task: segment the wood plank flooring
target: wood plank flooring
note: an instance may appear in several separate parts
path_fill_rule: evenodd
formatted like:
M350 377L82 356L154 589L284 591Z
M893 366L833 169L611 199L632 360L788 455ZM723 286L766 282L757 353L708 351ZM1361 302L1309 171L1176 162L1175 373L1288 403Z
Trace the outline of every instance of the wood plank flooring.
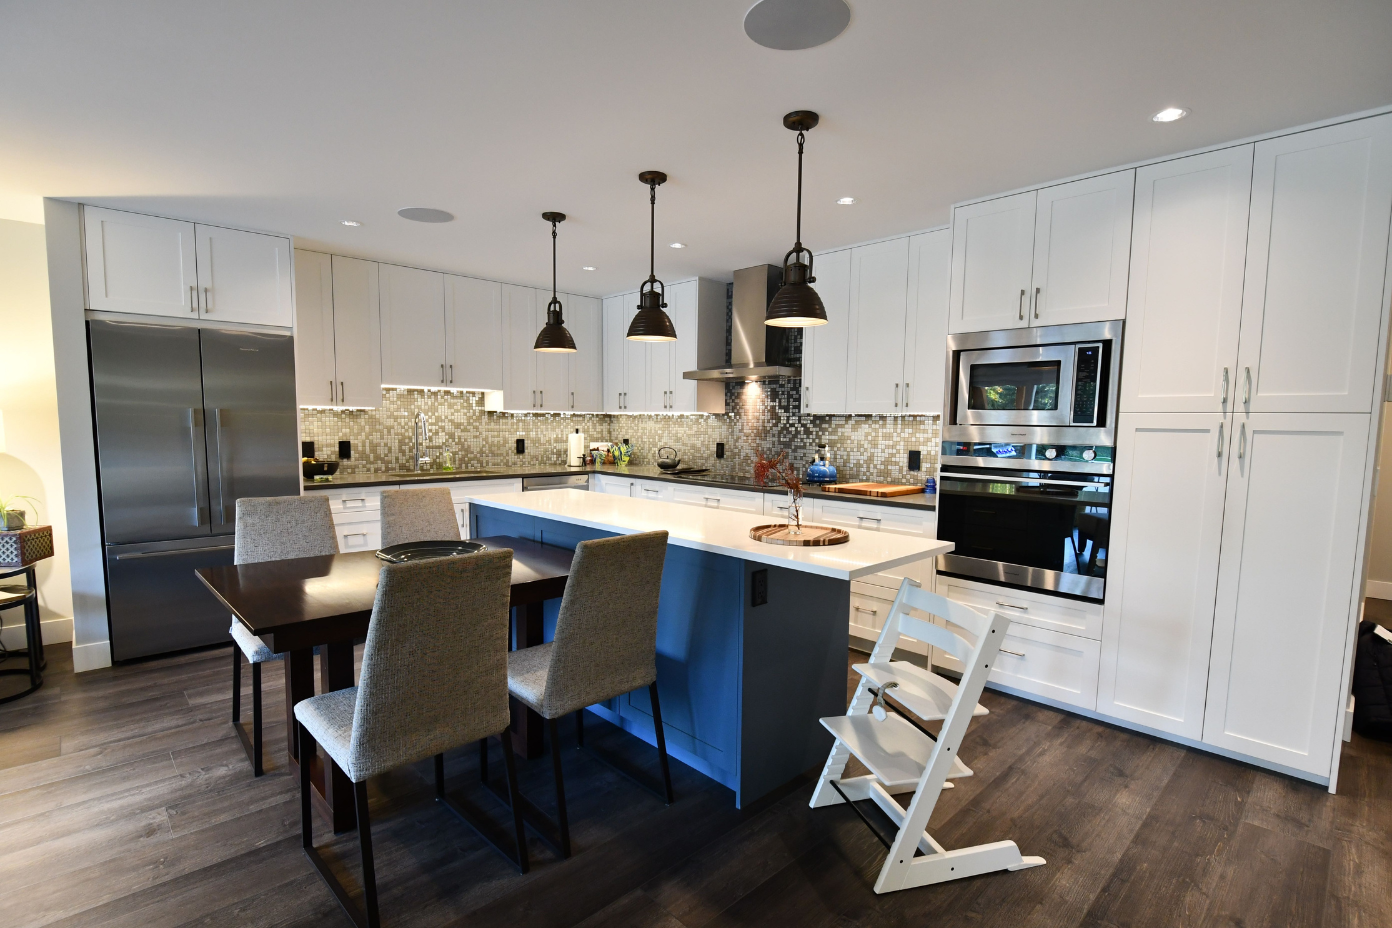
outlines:
M732 793L674 762L677 802L669 807L579 751L564 755L575 857L560 863L534 840L532 873L521 877L467 828L434 803L429 765L395 771L370 783L382 917L390 926L617 926L621 928L697 928L744 925L849 926L1293 926L1392 926L1392 745L1356 739L1345 748L1338 793L988 691L989 716L975 721L962 750L975 773L943 796L930 827L948 847L1008 838L1049 862L1043 867L880 896L871 890L884 851L848 808L809 810L810 778L752 809L735 811ZM143 928L350 925L299 850L297 799L283 760L283 678L278 664L265 669L267 776L255 780L230 726L229 651L219 648L74 676L67 646L53 646L44 690L0 710L0 924ZM477 753L470 748L448 755L448 788L494 814L504 812L477 784ZM655 770L652 749L591 718L586 737ZM547 758L521 765L522 788L546 809L555 807ZM356 837L319 830L318 839L351 879L358 873ZM574 726L561 726L567 749Z

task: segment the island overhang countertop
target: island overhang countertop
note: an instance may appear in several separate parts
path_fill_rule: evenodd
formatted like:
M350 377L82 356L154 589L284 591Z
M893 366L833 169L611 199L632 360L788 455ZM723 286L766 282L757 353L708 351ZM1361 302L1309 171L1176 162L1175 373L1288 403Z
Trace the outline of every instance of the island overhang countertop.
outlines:
M802 547L767 544L749 538L750 528L784 521L773 517L576 490L555 490L543 492L487 494L469 498L470 503L619 534L664 530L669 533L669 544L844 580L853 580L950 552L954 548L952 542L862 529L851 529L849 542L837 545Z

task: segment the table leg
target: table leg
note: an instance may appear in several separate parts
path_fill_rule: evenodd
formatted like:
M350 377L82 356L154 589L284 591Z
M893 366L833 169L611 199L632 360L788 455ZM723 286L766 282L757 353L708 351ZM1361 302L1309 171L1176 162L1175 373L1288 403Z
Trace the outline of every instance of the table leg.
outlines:
M527 759L539 758L544 752L543 733L545 729L545 723L541 716L515 699L510 699L511 715L511 726L514 742L514 751ZM543 642L544 603L538 602L516 606L515 635L517 649L533 646Z
M292 777L298 777L300 763L309 762L312 786L311 799L313 807L331 823L335 834L355 828L354 794L352 785L335 765L328 764L333 770L326 782L324 757L317 755L311 758L300 758L294 716L294 704L315 695L314 659L312 648L289 651L285 656L287 733L287 754ZM321 667L325 673L324 684L326 691L352 684L352 648L350 644L321 647ZM344 661L341 650L347 648L347 684L342 683Z

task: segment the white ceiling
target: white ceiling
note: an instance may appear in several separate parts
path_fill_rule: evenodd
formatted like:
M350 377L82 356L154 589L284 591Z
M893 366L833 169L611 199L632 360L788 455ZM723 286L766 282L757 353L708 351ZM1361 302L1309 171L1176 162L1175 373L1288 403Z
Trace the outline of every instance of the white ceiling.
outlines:
M647 273L647 192L635 175L656 168L672 176L659 192L657 273L669 281L698 274L727 279L733 268L780 260L793 238L795 143L780 117L797 107L819 111L823 122L808 138L804 241L816 251L942 224L954 201L1392 103L1392 2L1377 0L851 0L853 18L844 35L817 49L788 53L755 46L741 28L750 0L513 0L509 2L339 2L133 3L6 0L0 7L0 197L52 196L294 235L324 249L536 285L549 285L549 228L538 215L549 208L570 213L560 237L560 288L598 295L635 289ZM410 223L395 216L403 206L437 206L459 217L446 226ZM1149 115L1167 105L1187 106L1191 116L1170 126L1151 123Z

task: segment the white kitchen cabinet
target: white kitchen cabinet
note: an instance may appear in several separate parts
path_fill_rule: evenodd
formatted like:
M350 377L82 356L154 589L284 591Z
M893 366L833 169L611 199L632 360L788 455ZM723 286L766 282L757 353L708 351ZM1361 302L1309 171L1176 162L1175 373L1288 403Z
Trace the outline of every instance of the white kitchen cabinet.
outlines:
M537 324L536 292L533 288L504 284L502 288L504 339L503 372L504 378L504 409L518 411L530 411L538 408L535 352L533 347L539 330Z
M903 412L904 366L904 337L908 307L909 238L900 238L851 249L846 384L846 413L891 414Z
M604 338L606 349L604 361L605 389L605 412L639 412L661 409L661 386L658 393L649 406L650 385L649 381L650 343L627 340L626 334L637 309L638 295L636 291L605 299L604 304Z
M536 409L550 411L565 411L570 409L570 370L572 354L556 352L537 352L534 348L536 338L547 320L547 307L552 297L551 290L536 290L535 295L535 320L532 332L532 342L527 346L535 365ZM564 311L567 295L558 293L557 298L562 301Z
M734 490L695 485L671 485L671 501L683 504L755 514L761 514L764 507L764 494L756 492Z
M334 527L340 552L345 553L356 551L373 551L381 548L381 531L380 518L375 515L361 519L334 520Z
M814 263L816 282L813 286L823 302L828 319L825 325L803 328L802 385L801 412L817 414L846 412L847 390L847 353L851 276L851 249L816 256Z
M569 409L573 411L594 412L605 411L603 394L605 367L604 363L605 349L601 300L590 297L567 294L565 317L577 347L576 353L569 356L570 368L570 384Z
M845 501L839 499L803 498L803 522L867 531L877 531L931 538L936 536L936 511L920 508ZM890 591L897 590L902 578L907 577L928 589L933 589L936 559L928 559L861 578L861 582L883 587ZM786 497L778 497L775 509L786 519L786 512L779 507L786 505Z
M640 407L635 403L631 408L635 411L642 409L648 411L667 411L670 407L670 396L673 379L674 362L673 358L675 343L667 342L646 343L648 381L645 396L645 405Z
M1001 587L987 582L945 576L938 580L938 593L982 611L995 611L1009 616L1012 622L1068 635L1097 640L1103 637L1104 613L1100 604L1032 591Z
M1120 415L1111 515L1107 594L1097 709L1099 713L1194 740L1202 738L1206 695L1209 691L1209 658L1224 519L1224 500L1232 447L1231 418L1220 413L1141 413Z
M1253 145L1245 145L1155 164L1137 170L1125 344L1119 409L1124 412L1224 413L1232 411L1238 387L1235 378L1242 313L1244 264L1247 248Z
M622 412L625 386L625 330L627 295L607 297L603 301L603 411L608 412Z
M1383 310L1390 212L1392 208L1392 114L1261 141L1255 145L1251 214L1239 355L1242 412L1370 412L1374 397L1380 322Z
M380 342L379 265L375 262L334 255L332 259L333 319L333 338L336 374L339 386L338 405L363 408L380 407L382 399L382 376Z
M1015 328L1028 326L1028 307L1034 249L1036 191L1022 193L958 207L953 212L949 332L954 333Z
M447 352L444 274L388 264L380 264L380 295L382 372L385 383L398 386L441 387L447 385Z
M666 502L672 502L674 487L670 484L663 482L644 480L634 481L632 496L636 498Z
M1013 620L1002 642L996 663L988 678L989 683L1019 692L1035 695L1088 710L1096 707L1099 658L1099 643L1095 640L1033 627ZM961 673L962 664L950 653L934 648L933 664Z
M1343 698L1340 681L1355 617L1364 483L1370 415L1257 413L1238 423L1228 477L1203 740L1210 744L1323 777L1329 776Z
M216 321L284 327L291 327L293 320L291 248L289 238L198 224L195 231L201 316Z
M494 391L503 390L503 342L502 285L497 282L456 275L444 275L444 302L448 345L449 343L446 379L449 386L473 390Z
M1072 324L1125 318L1135 172L1127 170L1039 189L1036 202L1029 322L1032 326Z
M606 494L624 496L636 496L637 481L625 476L609 474L594 474L591 479L592 483L592 491Z
M698 308L702 281L698 279L676 283L669 289L668 310L679 339L670 345L670 368L667 410L672 411L697 412L697 382L683 379L683 371L698 369Z
M294 340L297 402L302 406L333 406L338 404L338 388L335 359L332 260L330 255L296 249L294 253L296 323Z
M196 258L195 227L193 223L89 206L83 206L87 275L87 307L94 310L189 318L198 316L199 302Z
M942 414L946 364L946 340L948 329L951 262L951 229L945 228L913 236L909 240L909 274L908 307L904 344L904 378L903 411L914 414Z

